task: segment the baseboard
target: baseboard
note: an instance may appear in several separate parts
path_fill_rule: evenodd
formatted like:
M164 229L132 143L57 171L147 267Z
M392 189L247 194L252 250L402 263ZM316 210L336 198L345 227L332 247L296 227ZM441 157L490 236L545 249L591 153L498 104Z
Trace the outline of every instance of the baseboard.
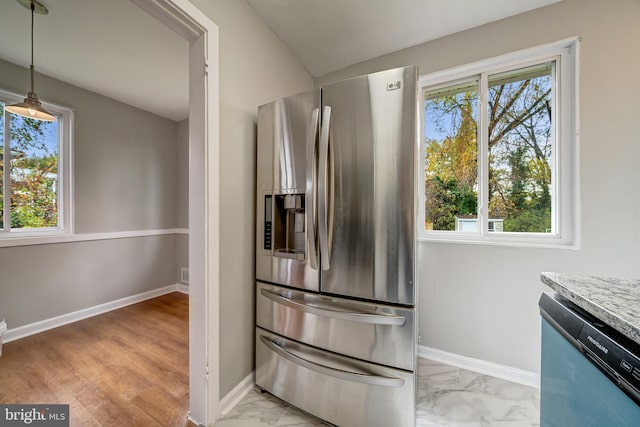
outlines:
M156 289L102 304L58 316L15 328L8 329L3 338L5 343L29 336L84 319L140 302L176 291L184 292L178 288L183 285L175 284Z
M193 420L189 415L187 419L187 423L186 427L204 427L204 424L197 422L199 421Z
M232 410L253 388L255 383L255 371L252 371L249 375L238 384L220 400L220 410L221 416L224 416Z
M419 356L427 359L446 364L507 380L516 383L536 388L540 388L540 378L539 374L508 366L456 354L425 346L419 346Z
M184 284L176 284L175 286L175 290L178 292L185 294L189 294L189 286Z

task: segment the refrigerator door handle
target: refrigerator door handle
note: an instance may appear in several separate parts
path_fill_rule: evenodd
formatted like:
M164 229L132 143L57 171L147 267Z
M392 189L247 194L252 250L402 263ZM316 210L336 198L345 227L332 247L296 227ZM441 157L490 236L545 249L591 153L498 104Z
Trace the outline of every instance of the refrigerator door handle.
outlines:
M361 383L369 385L374 385L390 387L403 387L405 380L400 378L386 377L357 373L333 368L310 361L286 351L284 348L261 334L260 339L265 346L280 356L293 363L323 375L330 376L342 380Z
M322 125L320 133L318 175L318 214L319 236L321 262L322 270L328 270L330 267L330 251L331 251L329 234L330 226L330 210L331 206L329 189L330 185L330 170L329 141L331 114L331 107L326 105L323 109L322 120Z
M337 310L332 308L324 307L317 303L312 305L301 301L289 298L265 289L261 289L261 294L272 301L279 304L301 311L312 314L329 318L380 325L403 326L406 322L406 316L388 314L375 314L361 313L349 311Z
M307 138L307 163L309 170L307 175L305 207L306 211L306 228L308 251L308 255L310 262L310 267L315 270L318 270L318 255L316 235L317 235L317 205L315 201L317 196L317 180L316 180L318 165L318 157L317 153L318 147L319 108L315 108L312 113L310 129Z

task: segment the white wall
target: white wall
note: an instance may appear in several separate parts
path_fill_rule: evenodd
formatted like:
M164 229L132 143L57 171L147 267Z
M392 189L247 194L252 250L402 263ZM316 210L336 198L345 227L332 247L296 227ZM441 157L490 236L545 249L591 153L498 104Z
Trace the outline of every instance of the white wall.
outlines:
M258 106L269 101L313 88L313 79L289 50L271 31L264 22L244 0L190 0L219 26L220 66L220 262L220 372L221 376L220 395L224 396L254 369L255 289L255 195L256 119Z
M416 63L423 74L574 36L581 36L580 110L582 246L581 250L540 249L435 243L419 243L419 330L422 345L539 373L540 347L540 325L537 302L541 292L549 290L539 283L540 271L556 271L636 278L640 277L640 220L640 198L638 194L640 147L637 128L638 104L640 97L640 57L636 46L640 36L640 1L563 0L562 2L384 56L316 79L317 85L356 75Z

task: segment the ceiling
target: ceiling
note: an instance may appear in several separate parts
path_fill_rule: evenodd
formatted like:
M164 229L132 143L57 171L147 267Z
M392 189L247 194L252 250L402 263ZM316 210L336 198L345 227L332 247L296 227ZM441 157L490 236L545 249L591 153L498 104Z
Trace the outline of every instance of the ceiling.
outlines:
M50 11L49 15L35 15L35 65L38 72L126 103L176 121L188 118L188 42L127 0L44 0ZM559 0L251 0L247 0L281 40L288 46L313 76L319 76L365 60L555 2ZM0 5L0 58L25 67L30 65L30 12L13 0L1 0Z
M176 121L188 118L188 42L128 0L41 0L49 9L49 15L35 15L34 56L36 71ZM0 58L25 67L30 64L30 11L21 6L16 0L0 0ZM25 92L28 82L25 78ZM38 88L36 77L36 93Z
M559 1L555 0L350 0L247 0L265 20L274 32L298 57L310 73L316 77L360 62L444 36L504 18Z

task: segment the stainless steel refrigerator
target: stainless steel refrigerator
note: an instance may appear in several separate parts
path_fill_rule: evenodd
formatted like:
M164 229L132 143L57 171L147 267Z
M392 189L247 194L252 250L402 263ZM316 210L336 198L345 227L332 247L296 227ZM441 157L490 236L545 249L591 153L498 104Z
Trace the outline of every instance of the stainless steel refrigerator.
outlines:
M256 385L303 410L338 426L413 426L415 421L416 350L415 223L415 175L417 144L417 68L412 66L380 72L327 85L317 90L269 103L258 108L256 277Z

